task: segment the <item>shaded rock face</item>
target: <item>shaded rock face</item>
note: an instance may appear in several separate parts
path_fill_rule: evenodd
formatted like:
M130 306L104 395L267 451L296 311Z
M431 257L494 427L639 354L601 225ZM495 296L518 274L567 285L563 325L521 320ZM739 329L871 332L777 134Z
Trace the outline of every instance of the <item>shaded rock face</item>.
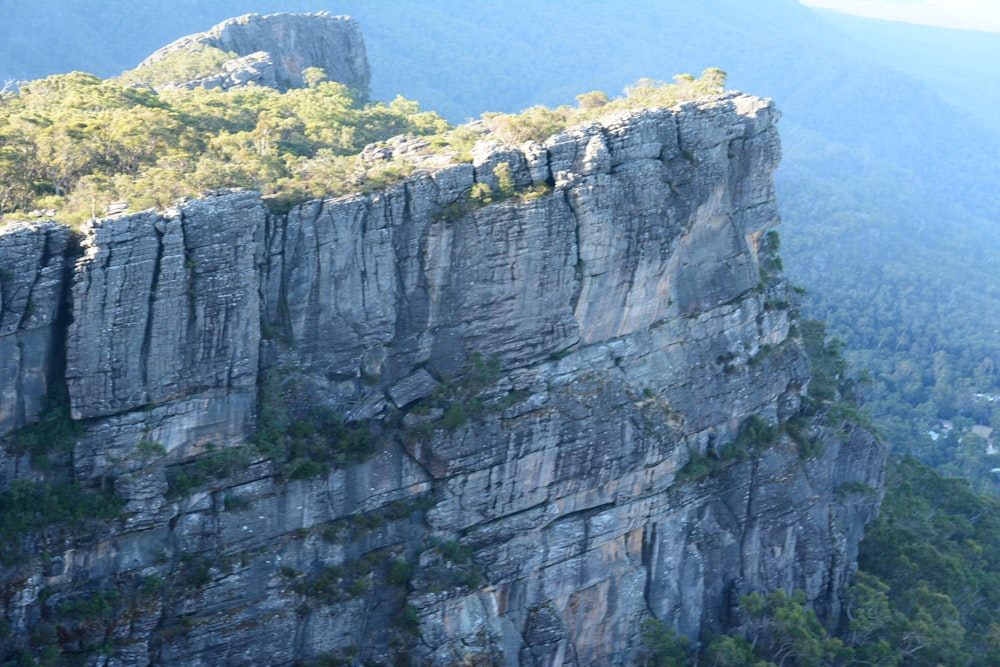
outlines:
M786 435L757 445L752 457L725 459L725 447L752 416L775 425L798 414L809 365L792 327L787 287L780 277L760 278L767 230L779 221L770 175L781 155L770 101L731 94L675 108L625 112L516 149L488 141L477 146L473 163L425 170L381 192L306 203L281 216L268 215L253 193L223 193L170 211L109 218L87 229L73 275L66 375L73 417L84 425L72 454L73 477L86 485L112 484L126 506L121 519L74 534L56 528L22 538L31 558L5 573L0 604L16 631L0 648L33 651L30 628L57 626L65 652L113 639L113 659L128 665L291 664L323 656L387 663L408 656L420 664L627 665L639 660L642 621L652 615L689 637L728 629L740 594L801 588L823 618L835 621L865 523L875 516L883 483L884 453L866 431L810 427L815 454L804 458ZM315 406L365 424L378 436L371 455L336 458L328 472L301 477L262 440L249 447L255 417L266 434L283 417L292 434ZM74 600L114 588L116 602L89 624L65 615ZM498 189L500 169L508 169L517 193L484 207L467 197L476 182ZM703 456L716 463L712 473L691 476L689 462Z
M155 63L179 51L195 51L205 45L238 54L238 58L224 64L223 71L197 80L174 82L173 86L182 88L205 87L233 88L252 82L282 90L304 86L302 71L311 67L323 68L329 79L366 92L371 78L362 35L356 22L347 17L320 12L312 14L281 13L268 15L249 14L222 22L206 32L184 37L156 51L140 64L139 68Z
M67 228L54 222L10 224L0 229L0 397L0 433L4 433L36 419L51 385L62 372L64 356L61 351L63 336L59 319L63 310L71 235Z

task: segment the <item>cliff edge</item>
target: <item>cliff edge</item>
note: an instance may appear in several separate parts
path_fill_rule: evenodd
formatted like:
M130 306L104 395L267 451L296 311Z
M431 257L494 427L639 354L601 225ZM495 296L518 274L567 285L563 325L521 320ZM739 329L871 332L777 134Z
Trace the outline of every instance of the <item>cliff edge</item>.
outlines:
M733 92L675 107L622 112L516 148L488 140L478 143L471 162L423 169L382 191L303 203L285 214L270 214L255 193L222 191L169 210L106 218L86 228L76 256L54 226L0 228L0 265L27 262L15 289L3 281L0 346L36 338L65 356L65 389L75 432L49 472L41 471L13 433L2 451L2 485L70 478L83 489L113 489L122 504L114 519L32 528L9 538L0 605L13 631L0 640L0 655L45 649L84 654L102 645L120 665L288 664L323 659L388 662L408 657L422 664L627 665L639 660L642 622L652 616L693 639L737 625L736 600L749 591L802 590L822 617L836 621L865 523L875 516L884 483L884 451L864 429L802 418L810 368L794 324L794 298L780 273L770 229L779 221L771 175L781 156L772 102ZM32 419L46 386L58 385L61 367L24 356L5 370L1 414L5 430ZM79 610L90 598L107 601L91 614Z

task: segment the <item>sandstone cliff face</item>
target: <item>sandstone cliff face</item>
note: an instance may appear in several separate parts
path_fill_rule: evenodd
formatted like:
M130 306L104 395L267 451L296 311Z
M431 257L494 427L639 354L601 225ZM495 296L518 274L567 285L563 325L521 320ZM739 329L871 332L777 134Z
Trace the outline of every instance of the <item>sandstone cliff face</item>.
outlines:
M156 51L139 65L139 69L161 61L180 51L196 51L207 45L240 56L224 64L222 71L196 80L174 82L171 86L184 88L203 87L228 89L245 85L250 82L283 90L304 86L302 71L311 67L323 68L329 79L366 92L371 78L363 39L357 23L348 17L319 12L315 14L298 14L282 13L267 15L250 14L224 21L206 32L184 37Z
M803 589L822 616L835 620L864 525L875 514L880 495L850 492L861 485L882 489L884 452L862 429L807 428L818 447L806 458L786 435L761 444L750 457L726 459L725 448L752 416L776 425L797 415L809 377L808 363L792 327L786 284L759 271L769 252L764 233L779 220L770 176L780 156L774 107L767 100L732 94L674 108L626 112L520 148L481 142L471 163L424 170L381 192L305 203L283 216L269 215L253 193L219 194L173 210L98 220L87 231L73 272L65 374L73 417L85 426L72 451L73 479L96 486L111 484L126 503L121 519L77 532L55 528L21 537L30 558L5 572L0 606L16 632L0 642L4 651L34 650L31 627L56 627L62 651L108 644L115 665L290 664L328 654L348 660L388 662L407 654L422 664L625 665L637 660L641 622L652 615L691 637L728 628L737 596L752 591ZM249 445L256 419L266 434L279 422L299 431L318 407L368 425L377 438L371 455L336 458L325 475L297 475L260 435ZM37 405L42 384L4 384L5 429L31 418L19 405ZM0 230L0 250L31 259L56 229ZM519 194L481 207L467 197L474 183L499 186L496 168L505 162ZM74 601L115 590L113 603L87 622L71 614ZM686 475L701 456L714 462L711 474ZM5 283L3 314L20 312ZM11 334L26 330L25 318L12 316Z

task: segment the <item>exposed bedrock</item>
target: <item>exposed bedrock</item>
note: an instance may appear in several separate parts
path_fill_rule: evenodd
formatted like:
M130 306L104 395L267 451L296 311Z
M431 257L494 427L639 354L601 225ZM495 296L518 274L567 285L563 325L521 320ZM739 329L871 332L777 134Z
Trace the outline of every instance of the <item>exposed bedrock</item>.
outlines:
M346 16L334 16L326 11L310 14L279 13L267 15L249 14L224 21L208 31L183 37L153 53L140 64L138 71L184 52L197 52L208 46L229 53L235 53L238 57L224 63L220 71L194 80L172 82L167 87L191 88L200 87L228 89L253 83L283 90L305 86L302 72L309 68L322 68L329 79L367 93L370 74L364 42L358 23Z
M836 620L866 522L875 516L883 484L884 450L861 428L799 425L814 446L806 453L786 434L755 445L751 456L727 458L727 448L748 421L776 426L798 415L809 380L809 366L793 324L794 299L779 273L760 271L773 252L765 235L779 220L771 177L781 155L771 101L735 93L677 107L623 112L522 147L480 142L470 163L424 169L382 191L304 203L281 216L270 215L254 192L225 192L169 210L108 218L87 228L73 269L65 371L72 416L84 426L72 454L73 476L86 485L112 484L126 505L123 516L80 537L58 529L24 539L33 557L7 573L0 605L16 630L59 621L59 604L113 586L135 604L115 606L99 625L120 665L292 664L321 656L388 662L406 652L421 664L626 665L638 659L642 621L652 615L692 638L730 628L740 594L801 588L823 618ZM259 438L249 445L256 424L273 428L277 394L290 423L320 407L378 434L373 455L335 460L326 473L302 479ZM30 419L44 391L45 363L11 364L3 383L5 429ZM41 226L0 234L0 249L33 267L58 254L55 229ZM25 291L42 294L40 277L29 287L3 281L3 337L45 328L24 314ZM483 206L468 196L476 183L490 184L497 200ZM711 472L691 474L691 460L712 461ZM504 169L515 191L499 197ZM97 629L71 625L88 642ZM33 384L10 385L20 375L37 377Z

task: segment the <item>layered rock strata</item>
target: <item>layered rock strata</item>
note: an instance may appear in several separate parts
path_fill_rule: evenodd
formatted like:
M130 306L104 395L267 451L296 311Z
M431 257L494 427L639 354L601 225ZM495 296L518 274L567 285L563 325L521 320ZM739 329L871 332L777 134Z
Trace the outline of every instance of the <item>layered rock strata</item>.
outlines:
M4 651L41 650L27 639L33 626L55 626L64 652L106 644L117 665L285 664L328 658L389 663L407 656L421 664L626 665L639 659L642 621L653 615L690 638L730 628L738 596L751 591L802 590L824 618L836 619L864 525L878 509L885 453L863 429L799 426L814 445L806 455L777 426L798 415L809 378L808 363L792 325L792 299L780 275L760 273L772 250L765 233L779 221L771 176L780 156L774 106L765 99L729 94L675 108L623 112L520 148L483 141L469 163L425 169L381 192L305 203L284 215L270 215L253 193L222 193L173 210L104 219L87 229L73 274L65 372L73 417L86 427L73 446L73 478L86 485L111 484L126 504L121 519L77 533L55 529L21 538L31 558L7 572L0 604L17 632L0 644ZM341 432L344 453L307 473L287 448L316 442L317 409L327 424L367 424L371 449L360 456ZM75 601L114 591L114 601L90 623L67 615ZM36 387L4 391L6 406L37 401ZM767 441L742 440L747 424L771 424ZM491 186L494 202L469 197L475 184Z

